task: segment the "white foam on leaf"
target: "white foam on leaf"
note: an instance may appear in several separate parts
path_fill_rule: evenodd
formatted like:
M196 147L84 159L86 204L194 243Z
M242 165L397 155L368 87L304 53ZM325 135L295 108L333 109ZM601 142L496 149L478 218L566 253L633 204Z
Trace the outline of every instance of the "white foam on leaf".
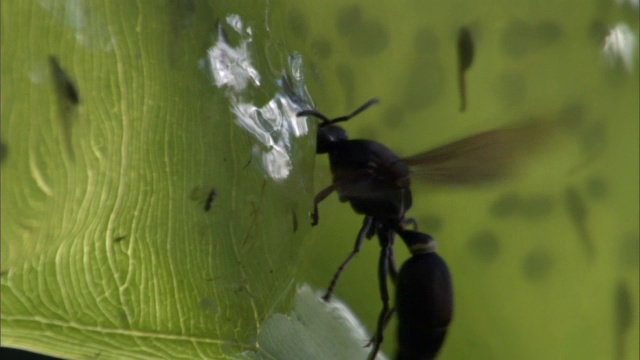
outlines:
M619 23L611 29L605 39L605 42L602 51L605 57L612 66L620 61L629 73L633 70L634 61L638 44L638 40L627 24L621 22Z
M261 76L252 63L250 48L252 41L252 29L245 26L239 15L231 14L226 17L226 23L242 37L239 43L235 48L228 43L221 25L216 42L207 52L207 57L202 63L211 73L215 86L226 89L225 95L229 100L231 110L235 116L235 122L263 145L260 156L265 173L278 182L288 177L292 168L291 154L292 148L292 138L306 135L308 131L306 120L295 115L304 108L308 108L310 101L303 84L302 57L296 53L289 58L290 76L285 73L277 83L281 87L265 105L259 107L249 98L249 87L261 87Z

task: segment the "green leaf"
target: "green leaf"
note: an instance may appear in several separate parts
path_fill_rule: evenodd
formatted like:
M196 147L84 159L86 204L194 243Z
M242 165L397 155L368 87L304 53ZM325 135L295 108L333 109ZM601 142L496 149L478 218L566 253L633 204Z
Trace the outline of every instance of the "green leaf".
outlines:
M294 277L310 227L305 219L310 206L315 142L312 136L292 136L289 151L291 170L285 179L274 180L264 172L259 155L270 150L237 125L229 104L228 89L216 87L209 71L201 65L217 36L217 21L224 21L230 10L203 2L160 3L155 1L131 2L2 1L2 344L67 358L235 358L248 351L258 351L257 337L261 326L272 314L290 311L296 288ZM282 90L275 82L279 76L267 72L262 84L249 99L260 107ZM289 54L285 50L270 54L272 63L285 63ZM247 13L248 24L265 28ZM255 12L262 20L263 8Z

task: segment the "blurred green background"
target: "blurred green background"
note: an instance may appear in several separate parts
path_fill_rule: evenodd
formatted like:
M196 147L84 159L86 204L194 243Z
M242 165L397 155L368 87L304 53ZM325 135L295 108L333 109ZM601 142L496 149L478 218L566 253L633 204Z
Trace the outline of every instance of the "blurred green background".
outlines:
M447 260L453 274L456 298L455 317L441 359L605 359L638 357L638 122L638 72L637 49L630 72L620 65L609 67L602 54L603 30L623 21L638 35L638 9L598 0L590 2L562 1L503 1L481 2L456 1L340 2L297 2L288 8L281 19L289 46L301 50L311 71L307 83L319 110L330 116L345 115L370 97L379 97L382 103L345 125L351 136L378 140L405 156L460 137L525 118L561 114L581 123L567 145L535 163L527 175L505 184L485 189L437 189L413 183L414 207L409 213L419 221L422 229L438 239L440 254ZM317 287L326 287L337 266L350 251L362 219L333 196L320 205L321 223L313 232L315 237L304 274ZM337 288L337 295L350 305L371 330L380 307L376 274L378 245L372 241L349 267ZM475 40L476 60L467 75L468 107L465 113L458 112L456 37L461 26L469 27ZM566 192L576 193L586 207L584 230L572 220ZM316 164L316 190L329 183L327 159L319 158ZM628 290L633 306L626 310L618 294ZM632 325L620 336L619 317L628 318ZM584 235L595 245L592 259L585 250ZM399 263L408 256L403 246L396 246ZM392 340L382 346L390 355L395 351ZM396 333L393 323L387 334Z
M285 186L263 181L257 165L244 169L255 141L230 121L210 126L210 116L232 119L224 92L216 89L197 64L217 38L216 21L237 13L252 30L252 61L262 75L262 85L250 95L257 105L268 100L291 52L301 53L306 86L317 108L330 117L346 114L373 96L382 103L345 125L351 137L376 139L405 156L478 132L530 117L566 116L577 124L559 151L537 160L525 175L495 187L476 189L442 189L415 183L413 215L424 230L438 239L439 251L452 270L456 297L455 317L441 359L638 359L639 290L639 150L638 8L612 1L494 1L487 3L460 1L201 1L195 0L81 4L74 1L36 1L22 3L2 1L2 135L3 151L2 180L3 346L6 325L15 325L16 319L7 317L6 291L22 281L29 259L48 252L49 238L60 239L60 248L74 249L63 237L81 232L81 224L64 231L41 230L33 243L16 237L37 218L56 229L57 216L65 212L64 196L56 208L41 207L41 199L20 195L20 177L7 179L8 168L29 173L29 167L11 161L30 153L32 140L19 136L20 120L48 116L55 110L49 88L20 86L27 82L42 84L47 74L41 63L53 52L79 82L86 106L80 116L117 117L148 120L134 130L155 133L159 152L170 150L185 155L172 163L175 179L150 177L139 190L134 186L124 197L149 197L156 182L178 186L174 198L205 191L210 184L234 191L233 200L221 196L216 219L202 219L189 207L170 208L196 224L197 230L180 235L170 226L165 230L177 239L200 237L216 245L194 246L177 251L169 245L153 253L154 260L174 251L176 257L215 252L210 258L186 259L173 274L199 267L198 277L161 294L206 293L204 285L216 286L214 306L203 297L193 305L188 298L181 306L214 312L231 305L232 328L205 324L195 332L223 337L219 346L226 355L245 348L266 316L291 308L291 278L324 289L338 266L351 249L362 218L332 196L320 205L321 224L312 230L306 218L313 194L331 181L326 157L313 157L313 133L297 142L292 179ZM371 332L374 328L380 306L376 273L379 246L372 241L350 265L337 287L336 295L347 303ZM456 36L462 25L471 29L477 54L467 77L467 111L460 114L457 81ZM632 66L628 69L619 61L608 62L602 51L608 31L623 21L635 37ZM239 258L257 262L241 274L226 252L239 250L213 241L235 233L244 238ZM585 223L575 222L566 194L576 194L587 210ZM392 321L383 348L389 356L395 352L395 326ZM69 167L68 158L52 164L36 164L53 173ZM242 292L259 293L257 308L244 303ZM230 230L207 237L207 228L231 223ZM165 162L159 161L137 171L164 171ZM135 227L136 221L127 218L107 229ZM37 341L40 331L51 333L50 327L36 328L34 333L19 335ZM48 155L62 145L54 142L37 151ZM400 246L395 246L399 265L409 254ZM301 231L289 235L292 212ZM197 119L195 127L181 128L183 119ZM244 234L245 225L255 221L260 226ZM146 151L142 135L134 150ZM248 313L237 318L236 302ZM102 92L113 96L113 102L101 101ZM585 241L593 243L593 256L586 251ZM74 350L64 343L58 355ZM49 259L54 267L58 254L53 250ZM266 267L276 274L273 279L262 271ZM264 219L252 220L255 214L265 213ZM176 309L166 317L184 315ZM105 144L91 144L93 152ZM170 320L162 329L173 330ZM160 225L173 221L169 215ZM219 284L205 281L222 278Z

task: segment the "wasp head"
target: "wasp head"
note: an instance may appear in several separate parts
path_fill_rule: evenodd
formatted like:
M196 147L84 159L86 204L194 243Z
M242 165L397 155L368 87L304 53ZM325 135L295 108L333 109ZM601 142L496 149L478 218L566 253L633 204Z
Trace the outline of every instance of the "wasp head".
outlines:
M348 138L347 132L342 128L336 125L328 123L324 123L319 126L317 134L316 153L321 154L327 153L330 149L333 143L341 142L342 141L346 141Z

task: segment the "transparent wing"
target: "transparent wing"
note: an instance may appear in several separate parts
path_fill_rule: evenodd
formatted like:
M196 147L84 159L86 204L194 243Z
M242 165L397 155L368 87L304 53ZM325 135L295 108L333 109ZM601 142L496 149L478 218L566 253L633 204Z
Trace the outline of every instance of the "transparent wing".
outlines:
M404 159L403 160L411 169L412 178L436 184L449 185L472 185L488 183L503 179L514 174L523 163L548 145L558 130L558 124L548 121L531 121L517 126L492 130L477 134Z

